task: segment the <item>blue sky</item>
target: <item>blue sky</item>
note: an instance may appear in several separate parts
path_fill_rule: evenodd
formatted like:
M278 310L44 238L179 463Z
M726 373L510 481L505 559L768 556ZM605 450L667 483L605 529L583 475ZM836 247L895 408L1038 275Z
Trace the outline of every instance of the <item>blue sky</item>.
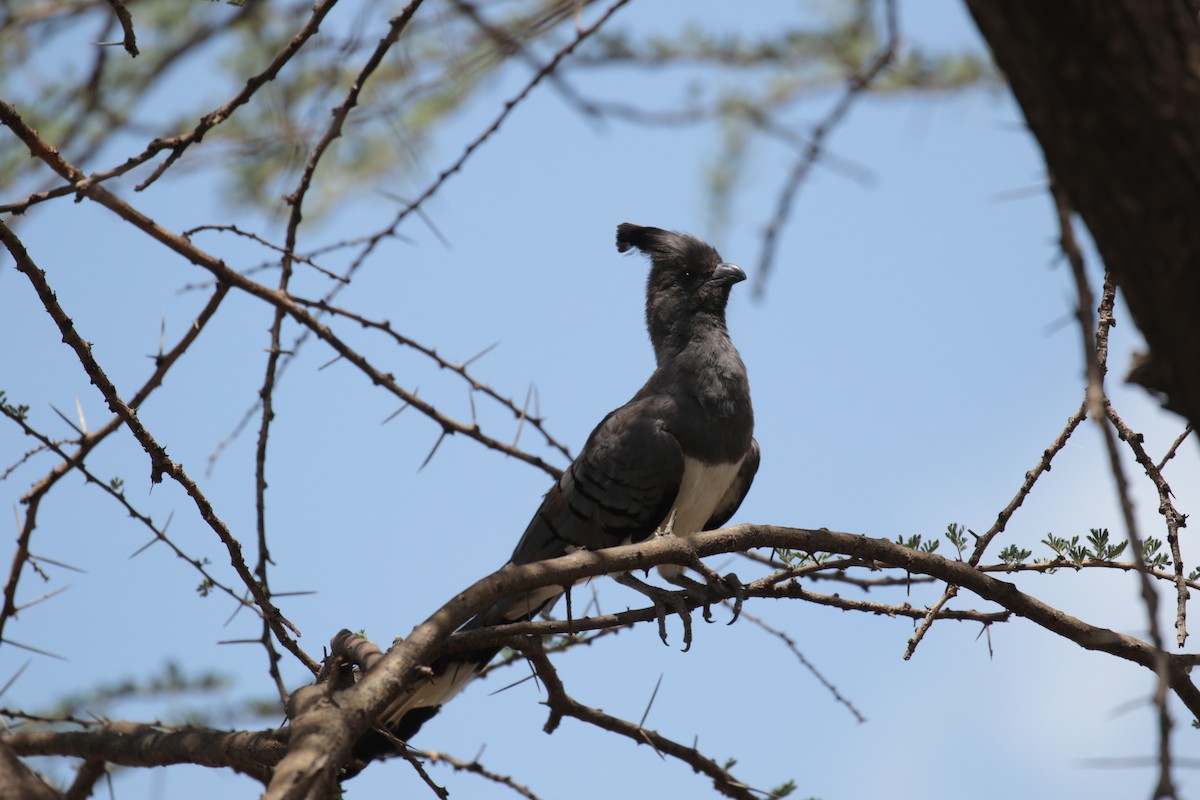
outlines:
M1083 397L1071 276L1056 259L1054 214L1044 195L1005 200L1006 193L1045 182L1040 154L1007 94L980 90L953 96L863 100L831 142L833 152L870 170L870 185L818 168L799 194L764 299L736 287L728 323L750 371L764 462L737 521L821 527L887 537L939 534L951 521L986 530ZM636 720L663 675L647 725L720 759L737 758L736 776L764 790L794 777L800 797L1140 796L1153 788L1152 770L1095 768L1086 759L1154 755L1151 677L1141 669L1076 648L1021 620L991 628L991 650L974 624L938 623L910 662L901 661L911 624L795 603L748 607L784 631L869 720L860 725L780 646L750 624L700 627L691 653L662 646L649 626L557 660L568 689L582 702ZM717 148L715 129L659 130L587 122L547 90L537 91L426 207L447 245L415 218L377 253L338 302L459 360L500 344L472 367L476 377L519 401L534 384L549 430L576 449L599 418L633 394L654 364L642 325L644 261L616 254L612 232L622 220L708 235L702 170ZM270 455L268 507L275 591L315 590L282 604L312 654L340 627L363 628L381 644L405 633L458 590L502 564L549 483L545 474L453 436L420 471L438 428L410 411L381 426L399 402L375 388L322 345L308 345L278 388ZM198 575L159 546L128 558L149 537L107 498L70 477L43 506L33 550L87 570L51 576L70 591L24 613L5 635L64 656L63 662L0 647L0 681L31 661L2 704L33 709L100 682L155 674L167 660L232 677L229 702L272 694L261 648L217 642L259 635L256 623L221 597L197 598ZM205 277L94 204L60 201L32 210L16 228L119 389L129 394L146 376L164 318L168 343L180 335L208 294L178 289ZM709 793L706 780L650 751L569 721L551 737L540 732L545 714L532 683L490 697L512 675L474 685L422 731L419 746L481 760L546 798ZM236 424L260 387L270 310L235 296L140 416L247 543L253 539L253 433L236 440L205 477L207 457ZM0 387L43 429L66 435L50 404L71 415L76 399L94 428L106 410L18 273L0 261ZM1011 523L1004 540L1043 553L1040 539L1105 526L1122 533L1100 436L1088 424L1077 433ZM220 563L221 548L176 486L148 486L148 465L128 436L113 437L92 458L97 475L123 477L132 502L159 521L174 513L170 534L188 552ZM1022 588L1088 621L1143 636L1146 619L1131 575L1063 573L1014 579ZM196 172L135 195L129 180L112 188L174 231L211 221L279 228L226 206L212 179ZM750 272L787 163L767 145L752 156L727 231L713 244ZM514 69L445 126L416 174L397 179L396 194L413 195L456 156L528 76ZM337 332L453 416L471 419L464 387L378 337L339 322ZM241 777L192 767L120 777L118 798L254 797L257 785ZM1118 409L1160 457L1183 426L1118 381L1139 338L1120 307L1109 386ZM933 47L980 46L958 2L902 3L906 40ZM305 248L370 231L394 212L393 200L367 192L301 238ZM581 91L636 100L674 99L671 80L586 73L572 79ZM347 797L386 797L423 791L409 766L393 763L356 778ZM645 33L682 24L678 6L633 3L614 23ZM231 237L205 233L195 241L240 268L267 255ZM770 26L778 5L737 14L686 7L708 25ZM458 797L504 797L506 790L436 766L432 774ZM1186 513L1199 475L1195 446L1167 471ZM11 507L48 466L44 463L0 483L0 498ZM1143 533L1162 537L1155 499L1140 486L1136 505ZM511 419L479 400L479 422L502 438L513 435ZM11 424L0 427L5 466L31 446ZM933 603L940 588L871 593L879 601ZM606 610L640 602L607 580L597 585ZM200 60L178 79L207 91ZM313 296L324 283L302 271L298 291ZM798 116L815 120L831 98L822 94ZM169 713L135 705L116 712L137 718ZM1179 751L1192 733L1177 708ZM304 681L304 670L284 664L290 685ZM23 600L44 591L27 576Z

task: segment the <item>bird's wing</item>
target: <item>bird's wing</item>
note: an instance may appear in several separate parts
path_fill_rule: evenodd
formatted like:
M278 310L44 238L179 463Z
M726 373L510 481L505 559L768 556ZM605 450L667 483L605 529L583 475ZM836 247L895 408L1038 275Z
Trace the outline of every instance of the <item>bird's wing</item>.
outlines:
M579 548L592 550L645 539L662 523L677 496L684 469L684 457L678 440L665 429L665 421L674 412L673 403L660 395L636 399L609 414L594 430L581 453L549 492L514 550L511 562L521 564L559 556Z
M703 530L711 530L719 528L726 524L739 507L749 491L759 466L760 460L760 448L756 439L751 439L751 444L735 478L730 485L721 501L710 518L704 526Z
M548 492L515 549L511 561L518 565L556 557L581 549L598 549L647 538L663 522L678 494L685 464L679 441L663 428L676 406L667 397L639 397L607 415L590 436L581 453ZM402 740L411 736L492 659L500 648L494 646L475 651L444 656L431 665L433 676L411 694L398 699L380 715L380 721ZM550 586L502 599L466 623L462 630L531 619L557 601L564 589L560 586ZM365 760L395 750L390 741L372 732L358 741L354 755Z

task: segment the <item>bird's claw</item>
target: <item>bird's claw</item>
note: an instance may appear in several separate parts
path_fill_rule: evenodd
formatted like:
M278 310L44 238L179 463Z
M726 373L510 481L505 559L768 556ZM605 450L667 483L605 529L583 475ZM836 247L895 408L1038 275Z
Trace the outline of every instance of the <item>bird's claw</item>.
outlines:
M660 639L669 646L666 624L667 613L672 612L678 615L683 626L683 652L690 650L692 639L691 613L680 592L668 591L644 582L626 573L616 578L617 582L646 596L653 604L656 612Z
M738 619L742 610L743 603L746 596L746 588L735 573L729 573L722 578L722 583L730 592L733 596L733 603L732 616L727 625L733 625Z
M668 580L682 587L703 604L703 619L710 623L714 621L711 610L711 605L714 599L724 599L724 596L731 595L733 599L733 615L728 624L732 625L739 618L746 594L745 587L736 574L732 573L722 576L697 558L689 567L698 573L705 579L703 583L689 578L683 575L667 576Z

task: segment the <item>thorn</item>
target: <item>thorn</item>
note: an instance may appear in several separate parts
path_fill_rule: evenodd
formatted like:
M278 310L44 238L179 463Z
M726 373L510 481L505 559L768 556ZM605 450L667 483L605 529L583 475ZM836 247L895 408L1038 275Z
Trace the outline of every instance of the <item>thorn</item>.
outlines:
M648 734L644 729L639 729L639 733L642 738L642 741L649 745L660 758L664 761L667 761L665 756L654 743Z
M142 553L159 540L159 537L156 536L129 555L128 560L131 560Z
M79 398L75 397L75 403L76 409L79 420L81 433L86 436L88 431L85 417Z
M28 645L23 644L7 638L0 638L0 642L32 652L50 657L62 661L68 661L65 657Z
M411 401L406 401L400 408L381 421L381 425L385 424L389 422L405 410L411 405ZM412 396L415 398L419 392L419 387L414 389Z
M487 696L493 696L513 688L530 680L536 680L536 673L531 673L531 674L499 688L488 694Z
M642 716L638 724L639 729L643 727L652 706L655 700L663 679L665 673L660 673L660 676L656 684Z
M19 678L30 664L32 661L26 661L2 687L0 687L0 696L2 696Z
M514 438L512 443L512 447L516 448L527 416L528 409L533 393L533 385L530 384L524 404L518 417L518 424Z
M429 463L447 434L448 432L445 428L443 430L432 448L418 469L418 472L422 471L425 467Z
M52 404L49 405L52 409L65 423L82 436L84 432L78 427L64 414Z
M62 568L82 574L88 574L85 570L73 566L64 562L57 561L49 558L31 553L29 553L29 558L35 561L47 563Z
M321 371L332 365L336 363L344 357L340 353L333 358L319 366L317 371Z
M30 661L26 661L17 671L12 677L6 681L4 686L0 686L0 697L4 697L4 693L8 691L8 687L16 684L17 680L29 665L34 662Z
M19 612L51 598L67 590L70 586L64 585L37 598L14 608L14 612Z
M414 210L442 245L448 250L452 249L451 245L447 238L444 236L421 206L416 206Z
M464 369L473 363L489 353L497 347L500 343L500 341L496 341L472 357L459 364L459 369Z
M976 637L976 642L981 637L986 636L986 640L988 648L989 660L993 659L994 655L991 638L990 637L990 623L985 622Z
M250 594L248 590L243 596L232 614L227 618L222 627L227 627L246 604Z

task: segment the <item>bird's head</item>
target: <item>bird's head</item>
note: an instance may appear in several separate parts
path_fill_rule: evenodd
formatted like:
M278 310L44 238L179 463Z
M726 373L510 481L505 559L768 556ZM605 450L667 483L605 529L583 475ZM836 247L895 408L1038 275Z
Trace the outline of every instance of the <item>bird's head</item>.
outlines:
M635 247L650 258L652 266L647 285L646 317L651 339L657 352L671 340L689 336L698 318L714 320L723 327L725 311L732 285L745 279L746 275L740 267L724 262L712 246L688 234L623 223L617 227L616 243L618 251L625 252Z

